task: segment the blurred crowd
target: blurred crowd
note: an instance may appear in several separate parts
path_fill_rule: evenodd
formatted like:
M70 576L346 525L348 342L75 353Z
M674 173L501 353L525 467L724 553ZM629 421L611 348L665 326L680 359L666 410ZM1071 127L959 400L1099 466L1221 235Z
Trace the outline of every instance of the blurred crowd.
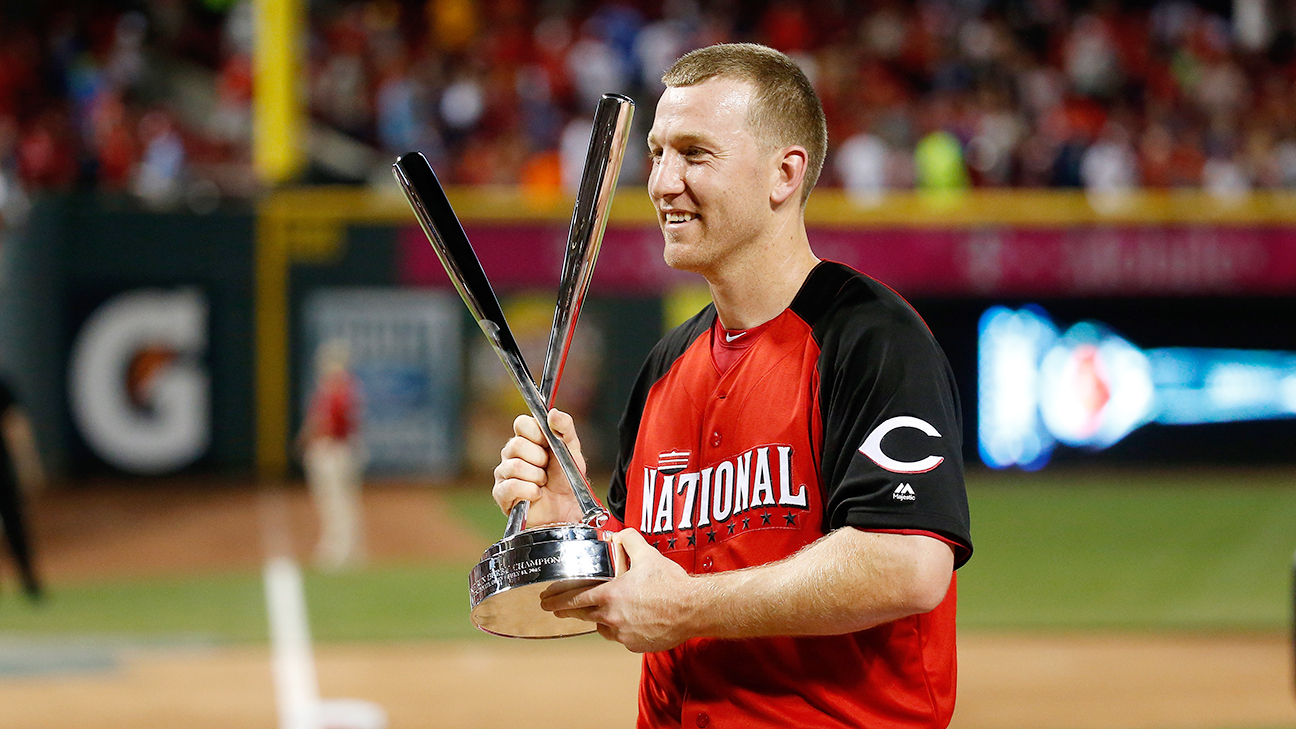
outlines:
M888 189L952 189L983 186L1082 187L1097 191L1195 186L1225 195L1296 184L1296 16L1287 3L1274 0L1120 2L1061 0L776 0L748 3L729 0L312 0L301 82L310 113L309 162L303 181L360 183L385 177L394 154L423 150L445 180L460 184L517 184L542 190L570 188L579 174L594 104L604 91L624 92L639 102L638 123L646 131L665 67L686 50L715 42L747 40L768 44L797 58L821 94L830 125L829 161L821 184L841 186L866 203ZM0 212L35 190L83 189L130 193L153 205L208 206L223 196L253 195L258 188L251 164L252 8L249 0L57 0L38 4L6 3L0 21ZM634 147L624 169L628 180L644 178Z

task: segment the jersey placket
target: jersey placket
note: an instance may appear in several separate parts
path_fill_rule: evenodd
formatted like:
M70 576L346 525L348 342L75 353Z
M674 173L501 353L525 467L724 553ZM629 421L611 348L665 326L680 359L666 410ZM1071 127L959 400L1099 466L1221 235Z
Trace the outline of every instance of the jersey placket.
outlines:
M719 463L730 453L734 444L726 441L726 423L733 423L731 413L736 415L743 403L730 401L727 397L745 364L741 360L722 375L710 394L704 410L702 430L704 445L700 450L699 465ZM696 543L694 547L694 573L706 574L716 570L715 557L716 533L711 525L712 504L711 471L704 467L699 492L694 533ZM728 565L721 565L719 569L726 569ZM712 527L709 533L703 527Z

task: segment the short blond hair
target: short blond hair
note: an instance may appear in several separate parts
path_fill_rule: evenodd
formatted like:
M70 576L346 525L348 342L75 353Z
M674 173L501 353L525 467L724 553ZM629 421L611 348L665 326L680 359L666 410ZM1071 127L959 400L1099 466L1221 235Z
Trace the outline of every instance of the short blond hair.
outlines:
M716 77L748 82L755 88L754 102L749 109L747 122L756 137L775 149L794 144L804 146L809 155L800 199L803 207L822 170L828 142L826 121L821 102L805 74L791 58L772 48L752 43L714 44L692 51L679 58L661 78L666 87L692 86Z

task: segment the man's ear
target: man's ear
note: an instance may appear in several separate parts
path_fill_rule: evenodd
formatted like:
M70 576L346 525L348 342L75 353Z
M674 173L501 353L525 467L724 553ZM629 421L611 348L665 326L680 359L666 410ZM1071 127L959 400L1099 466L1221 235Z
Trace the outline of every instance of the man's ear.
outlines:
M781 150L777 159L776 175L771 193L771 203L777 206L788 200L793 194L798 194L805 177L808 161L808 153L806 149L798 145L794 145Z

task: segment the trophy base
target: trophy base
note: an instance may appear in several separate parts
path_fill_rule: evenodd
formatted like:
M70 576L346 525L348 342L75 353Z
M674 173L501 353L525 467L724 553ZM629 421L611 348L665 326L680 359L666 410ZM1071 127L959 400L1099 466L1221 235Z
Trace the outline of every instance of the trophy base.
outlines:
M590 586L615 578L616 572L615 547L608 532L584 525L562 524L526 530L498 542L485 552L482 559L470 574L470 618L474 625L485 632L506 637L525 638L556 638L587 634L596 629L594 624L574 618L560 618L540 608L541 596Z
M605 580L598 579L585 579L526 584L488 597L473 608L470 617L474 625L485 632L505 637L538 639L568 637L592 633L596 629L593 623L573 618L561 618L540 608L540 601L543 594L551 589L555 593L583 587L591 587Z

